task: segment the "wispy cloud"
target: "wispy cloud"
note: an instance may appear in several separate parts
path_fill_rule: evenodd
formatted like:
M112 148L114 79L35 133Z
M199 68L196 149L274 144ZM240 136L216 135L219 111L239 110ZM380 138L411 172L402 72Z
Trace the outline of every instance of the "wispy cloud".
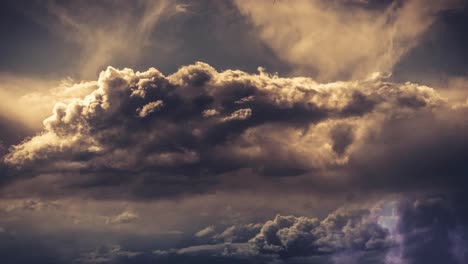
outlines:
M418 0L402 1L395 1L372 8L368 6L370 1L324 1L320 0L306 1L279 1L274 5L269 1L249 1L239 0L235 2L239 9L252 23L258 30L258 35L281 58L294 66L299 73L316 76L322 80L330 80L356 78L361 78L375 71L385 72L392 71L393 66L412 48L417 44L420 38L437 18L436 14L442 10L459 6L459 1L432 1L430 5L425 1Z
M141 0L132 2L124 1L78 2L64 4L56 1L49 2L48 8L51 18L43 20L53 32L78 45L82 53L80 61L75 63L81 78L89 78L94 76L111 62L124 61L131 65L138 61L148 48L157 46L157 42L149 41L160 21L188 9L187 5L177 5L173 2L164 0L152 1Z

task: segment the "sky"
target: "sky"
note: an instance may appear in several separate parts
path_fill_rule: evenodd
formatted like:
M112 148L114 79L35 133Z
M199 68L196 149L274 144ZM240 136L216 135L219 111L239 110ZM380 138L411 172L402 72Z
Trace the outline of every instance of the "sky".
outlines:
M199 263L344 264L468 264L468 162L468 2L461 0L228 0L224 1L114 0L5 0L0 3L0 232L0 263L13 264Z

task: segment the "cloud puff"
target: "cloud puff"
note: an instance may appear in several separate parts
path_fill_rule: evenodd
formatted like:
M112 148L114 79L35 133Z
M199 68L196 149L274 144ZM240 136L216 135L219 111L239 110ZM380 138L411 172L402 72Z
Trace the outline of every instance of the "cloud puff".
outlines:
M50 115L51 108L58 102L68 102L69 99L79 98L88 94L97 88L95 82L88 82L74 83L71 79L57 80L47 80L18 75L0 73L0 99L4 102L0 107L0 126L9 128L3 129L0 133L0 141L6 148L13 144L18 144L27 137L33 135L43 129L42 121Z
M422 116L428 116L428 122L433 122L434 113L445 111L463 112L464 108L451 110L449 104L431 88L410 83L401 84L388 82L382 75L373 75L361 81L339 82L322 84L306 77L284 78L264 73L251 74L236 70L218 71L203 62L179 68L176 73L166 76L154 68L144 72L135 72L130 69L117 70L111 67L101 73L95 90L86 96L55 105L52 116L44 120L44 131L19 145L13 147L5 159L7 165L20 168L19 175L32 177L47 175L58 178L56 182L77 189L107 187L111 195L163 196L183 192L198 192L217 184L220 175L241 170L262 176L309 174L312 179L326 180L323 175L343 170L343 174L353 175L369 157L365 156L367 149L378 144L388 148L385 137L389 134L383 129L392 124L392 128L400 131L401 124L408 121L420 126ZM80 173L80 177L64 177ZM190 183L195 188L185 188ZM417 148L421 146L409 143Z

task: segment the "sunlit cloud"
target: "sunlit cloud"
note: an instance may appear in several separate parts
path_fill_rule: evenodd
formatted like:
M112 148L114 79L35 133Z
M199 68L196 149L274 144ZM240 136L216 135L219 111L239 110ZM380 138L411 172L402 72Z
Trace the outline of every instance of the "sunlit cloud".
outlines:
M312 74L323 80L361 78L375 71L386 72L391 72L395 64L411 49L417 44L419 39L428 29L435 20L437 12L449 8L458 7L459 1L434 1L429 4L425 1L413 0L400 2L392 1L377 8L368 8L369 1L278 1L274 6L268 1L246 1L240 0L235 2L239 9L258 29L259 37L274 50L277 55L295 67L300 74ZM357 2L361 5L349 5Z

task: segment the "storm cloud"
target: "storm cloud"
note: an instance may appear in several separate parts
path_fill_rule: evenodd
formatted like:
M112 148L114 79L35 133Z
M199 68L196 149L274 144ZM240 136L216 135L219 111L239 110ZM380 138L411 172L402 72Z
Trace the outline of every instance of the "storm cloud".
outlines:
M0 29L2 36L0 55L0 263L69 263L84 264L173 263L382 264L468 263L468 196L465 189L468 184L468 99L465 56L467 6L465 0L402 0L192 1L143 0L131 1L41 1L7 0L1 2Z
M454 127L462 128L465 105L451 104L430 87L409 83L393 83L386 80L386 76L376 73L361 81L339 82L322 84L305 77L285 78L266 73L262 68L256 75L236 70L218 71L203 62L179 68L176 73L166 76L154 68L144 72L136 72L130 69L119 70L111 67L101 73L95 90L86 96L55 104L53 115L44 120L44 131L12 148L5 158L5 163L25 179L51 177L55 184L77 190L93 189L104 196L125 195L144 197L163 197L169 195L207 191L221 185L228 174L241 172L263 178L282 176L300 176L306 180L340 189L341 184L351 183L360 184L360 177L374 178L379 184L392 177L391 172L406 169L398 165L374 177L373 171L385 168L387 160L401 158L401 151L417 151L424 148L431 148L428 155L449 143ZM428 131L414 139L405 130L423 128L432 125L434 132ZM399 133L402 146L388 141ZM437 140L442 146L423 144L427 141ZM369 155L378 145L382 155ZM112 186L130 188L112 193ZM449 149L445 152L449 156L458 154ZM418 182L419 172L410 176ZM335 175L333 180L328 181L325 175ZM367 160L383 158L370 164ZM436 166L446 166L449 159Z

